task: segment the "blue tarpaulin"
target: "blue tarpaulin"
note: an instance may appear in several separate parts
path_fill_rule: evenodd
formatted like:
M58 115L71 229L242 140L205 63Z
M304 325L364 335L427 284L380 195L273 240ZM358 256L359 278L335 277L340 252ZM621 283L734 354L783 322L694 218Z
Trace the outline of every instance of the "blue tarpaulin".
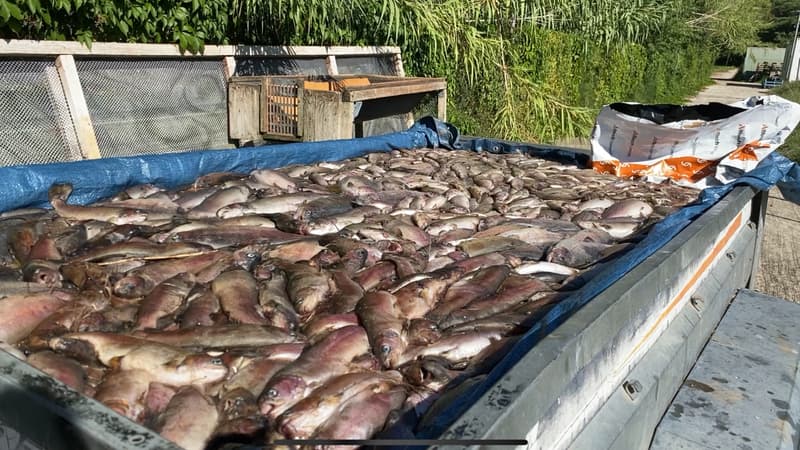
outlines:
M232 150L215 150L129 157L121 157L60 163L6 167L0 168L0 212L25 207L47 207L47 190L55 183L70 183L75 187L68 203L82 205L112 196L125 188L139 184L149 183L168 188L172 188L191 183L199 176L213 172L249 172L258 168L275 168L295 164L308 164L324 161L336 161L356 157L371 152L408 148L440 147L449 148L457 138L457 131L452 126L426 117L406 131L366 138L280 145L272 145Z
M0 211L32 206L39 207L47 205L47 190L54 183L72 183L75 189L69 203L84 204L110 196L127 187L143 183L151 183L167 187L186 185L202 174L225 171L246 172L259 168L342 160L371 152L407 148L439 147L472 151L487 151L497 153L522 152L585 166L589 155L562 148L518 143L481 138L458 139L458 130L448 124L426 117L407 131L369 138L269 146L232 150L220 150L182 153L0 168ZM800 203L800 166L773 152L754 170L729 185L708 188L701 192L699 201L672 214L656 225L644 239L571 296L558 304L515 344L484 380L460 396L445 409L429 427L413 432L417 438L435 438L495 383L543 337L561 324L575 311L584 305L665 244L737 185L749 185L761 190L766 190L777 184L788 200ZM389 435L408 437L414 426L400 427Z

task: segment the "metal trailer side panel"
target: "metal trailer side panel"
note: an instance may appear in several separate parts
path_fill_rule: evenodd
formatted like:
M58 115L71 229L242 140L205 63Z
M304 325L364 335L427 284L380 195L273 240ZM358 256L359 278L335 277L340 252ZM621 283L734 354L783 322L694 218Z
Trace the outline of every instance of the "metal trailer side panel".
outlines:
M509 439L528 438L528 448L558 449L568 446L624 380L686 304L713 267L722 261L737 238L748 226L751 216L751 201L756 192L752 187L737 187L702 216L691 224L667 244L586 305L540 342L497 383L441 435L442 439L463 438Z
M754 259L757 242L757 234L753 227L746 227L735 239L729 251L732 257L726 257L713 267L693 295L691 301L683 307L677 317L626 378L625 383L617 389L569 447L575 449L645 449L649 447L654 430L707 342L709 336L716 327L738 289L747 282Z
M94 449L109 449L170 450L179 448L156 433L118 414L95 400L82 395L56 380L5 352L0 350L0 423L15 430L26 439L41 448L51 450Z

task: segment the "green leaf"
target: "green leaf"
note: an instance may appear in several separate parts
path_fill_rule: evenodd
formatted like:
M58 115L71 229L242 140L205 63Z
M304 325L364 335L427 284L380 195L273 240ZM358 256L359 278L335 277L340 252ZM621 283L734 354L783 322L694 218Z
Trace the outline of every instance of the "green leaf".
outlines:
M120 31L121 31L124 36L127 36L129 32L129 28L127 23L126 22L121 20L120 22L119 20L118 27Z
M5 0L1 0L0 3L0 19L3 19L4 23L8 21L11 15L8 5Z
M18 20L22 20L23 14L22 16L22 12L20 9L17 5L12 3L8 3L8 7L11 17L12 17Z
M41 5L39 0L28 0L27 3L29 10L34 13L38 13L41 9Z

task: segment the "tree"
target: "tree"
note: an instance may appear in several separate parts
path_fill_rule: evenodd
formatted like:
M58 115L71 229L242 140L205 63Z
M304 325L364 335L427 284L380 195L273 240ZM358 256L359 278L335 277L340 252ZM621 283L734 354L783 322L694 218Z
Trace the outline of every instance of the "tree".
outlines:
M772 43L781 46L787 45L793 37L798 16L798 11L800 11L800 0L773 0L771 11L772 19L770 25L763 30L760 34L760 39L766 43Z

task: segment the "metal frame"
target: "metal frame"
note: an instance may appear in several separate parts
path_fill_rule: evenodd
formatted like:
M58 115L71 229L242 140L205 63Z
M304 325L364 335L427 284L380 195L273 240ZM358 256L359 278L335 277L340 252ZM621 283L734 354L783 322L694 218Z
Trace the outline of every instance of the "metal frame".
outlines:
M647 358L696 293L715 280L712 274L716 267L737 256L729 251L743 233L752 233L750 221L755 190L748 187L738 187L659 250L574 314L540 342L441 435L441 439L528 439L528 448L557 449L569 446L615 393L632 386L626 382L634 368ZM706 323L699 340L705 343L715 323ZM744 286L750 275L739 282Z
M624 450L649 448L656 428L686 376L695 364L706 343L741 286L750 278L759 238L755 227L747 226L735 237L730 249L732 257L726 257L711 269L708 278L700 285L690 301L646 355L632 370L626 379L625 386L636 387L631 393L622 388L617 389L571 445L572 449L615 449Z

